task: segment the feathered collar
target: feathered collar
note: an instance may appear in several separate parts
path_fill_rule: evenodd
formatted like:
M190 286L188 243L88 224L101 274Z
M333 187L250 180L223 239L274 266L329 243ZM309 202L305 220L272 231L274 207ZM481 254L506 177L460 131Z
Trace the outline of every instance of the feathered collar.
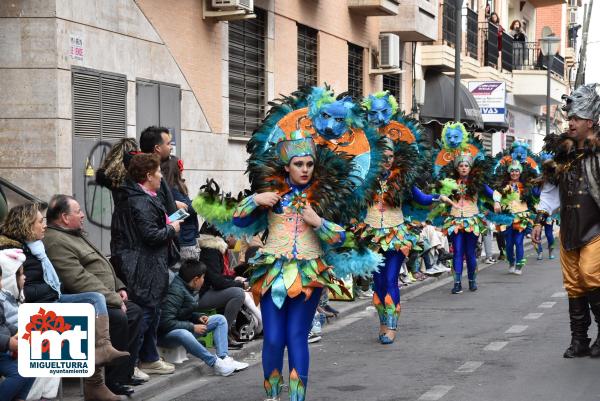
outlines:
M348 224L353 217L357 216L359 212L349 205L349 200L352 196L353 186L349 178L349 172L351 168L351 161L349 157L335 153L324 146L317 146L316 160L311 185L305 189L306 199L321 217L339 224ZM275 192L281 196L291 191L291 187L286 178L285 166L271 149L266 154L250 158L247 171L250 177L251 189L254 193Z
M480 158L475 160L469 175L466 179L459 177L452 163L450 163L443 167L440 173L440 177L454 179L459 184L459 188L464 188L464 189L455 190L450 197L454 200L459 200L463 195L473 200L476 199L480 191L482 191L484 184L489 181L489 172L491 171L492 163L488 158ZM436 185L438 190L442 188L442 180L440 179Z
M554 154L554 159L558 166L559 172L562 171L573 163L573 161L600 153L600 136L596 135L585 140L583 149L577 149L577 144L575 140L567 135L567 132L560 135L553 134L548 136L544 139L545 143L544 147L544 151Z
M401 207L404 200L417 179L423 178L427 173L427 166L419 161L428 159L420 154L418 148L414 145L409 144L403 141L395 142L394 151L394 162L391 169L380 176L377 185L376 193L373 198L373 202L375 203L382 199L388 205L392 207Z

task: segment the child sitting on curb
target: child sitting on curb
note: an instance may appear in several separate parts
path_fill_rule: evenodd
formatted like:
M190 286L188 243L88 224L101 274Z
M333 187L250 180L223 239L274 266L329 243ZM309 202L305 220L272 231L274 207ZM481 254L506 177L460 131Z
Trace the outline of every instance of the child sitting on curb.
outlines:
M170 347L183 346L187 352L203 360L206 364L214 369L215 375L228 376L237 371L245 369L250 365L246 363L239 362L228 356L228 328L226 318L222 315L207 316L199 313L197 293L204 283L204 276L206 272L206 265L202 262L195 260L184 260L181 265L179 272L173 279L169 286L167 294L162 302L158 342L159 346ZM197 340L197 336L203 336L209 332L213 332L216 354L212 354Z

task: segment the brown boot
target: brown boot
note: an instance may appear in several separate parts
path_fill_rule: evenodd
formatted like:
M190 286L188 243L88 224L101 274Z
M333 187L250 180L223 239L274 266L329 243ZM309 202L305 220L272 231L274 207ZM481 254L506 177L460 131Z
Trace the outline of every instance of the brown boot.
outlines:
M129 352L119 351L114 348L110 340L109 327L109 322L107 314L96 318L96 325L95 362L96 366L100 366L114 362L120 358L125 358L130 356Z
M84 380L84 401L120 401L121 397L113 393L108 389L104 383L104 377L103 379L102 369L98 367L92 376Z

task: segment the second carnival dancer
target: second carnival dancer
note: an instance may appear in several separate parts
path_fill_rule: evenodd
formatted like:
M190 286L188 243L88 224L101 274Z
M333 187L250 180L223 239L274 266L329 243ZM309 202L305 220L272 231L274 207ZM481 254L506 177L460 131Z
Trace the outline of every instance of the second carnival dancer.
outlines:
M551 154L544 152L540 152L541 166L541 174L536 181L536 185L541 189L544 185L547 182L553 185L557 185L556 176L556 164ZM546 236L548 253L548 259L553 260L556 258L554 251L555 240L554 233L554 225L560 225L560 220L557 212L552 215L547 217L544 221L540 223ZM537 253L537 260L543 260L543 244L540 242L539 244L535 244L535 248Z
M521 275L526 262L524 255L524 240L526 235L531 232L533 226L532 213L535 201L541 192L535 184L536 172L526 163L521 163L514 158L509 165L500 165L496 172L499 191L502 196L501 205L503 213L490 218L499 228L499 232L504 235L506 243L506 257L509 264L509 273Z
M568 295L571 336L571 343L563 355L566 359L585 356L600 357L600 335L591 346L588 330L591 324L590 309L600 328L600 138L598 134L600 111L600 97L597 84L581 85L569 96L563 96L567 103L562 107L567 113L569 124L569 130L560 136L554 135L546 138L545 151L553 154L556 165L556 186L547 181L542 190L535 227L532 235L534 242L539 244L541 240L542 223L556 210L560 209L561 232L560 239L560 257L564 286Z
M433 200L439 200L439 195L426 197L414 184L418 178L429 175L430 164L423 148L419 150L418 139L420 132L417 122L399 113L396 99L387 92L380 92L364 98L363 105L367 112L367 118L370 126L377 128L385 140L385 149L383 154L382 171L378 181L377 190L368 209L366 216L356 228L357 235L367 246L384 255L385 263L373 276L374 291L373 302L379 317L379 341L383 344L392 344L395 338L401 309L398 282L399 271L405 258L418 241L418 233L413 233L406 224L402 209L404 200L411 198L421 205L430 205Z
M477 265L476 249L479 235L486 231L484 215L479 206L479 195L483 194L494 201L494 212L499 213L501 209L500 201L502 196L485 184L493 165L481 149L472 139L462 123L447 123L442 132L442 147L435 160L434 170L439 180L437 187L439 193L446 196L450 199L444 202L451 206L449 211L443 209L442 214L445 218L443 225L443 232L448 235L453 247L454 284L451 293L456 294L462 293L462 283L463 261L466 261L469 286L470 292L478 289L476 281Z

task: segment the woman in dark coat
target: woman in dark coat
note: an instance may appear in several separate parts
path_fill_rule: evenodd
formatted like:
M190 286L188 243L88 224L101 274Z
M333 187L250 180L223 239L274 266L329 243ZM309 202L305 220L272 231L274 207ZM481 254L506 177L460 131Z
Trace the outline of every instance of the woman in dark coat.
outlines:
M120 239L117 251L120 256L121 268L126 280L131 300L141 306L144 312L140 332L143 339L140 351L140 368L147 373L170 373L174 370L173 366L162 361L159 357L156 346L161 301L167 291L169 278L168 273L168 266L175 262L169 260L170 250L180 228L180 221L169 221L165 208L157 196L160 189L162 176L160 169L160 156L149 154L138 154L133 157L128 168L128 177L121 189L127 194L128 208L125 215L129 229L127 235Z

